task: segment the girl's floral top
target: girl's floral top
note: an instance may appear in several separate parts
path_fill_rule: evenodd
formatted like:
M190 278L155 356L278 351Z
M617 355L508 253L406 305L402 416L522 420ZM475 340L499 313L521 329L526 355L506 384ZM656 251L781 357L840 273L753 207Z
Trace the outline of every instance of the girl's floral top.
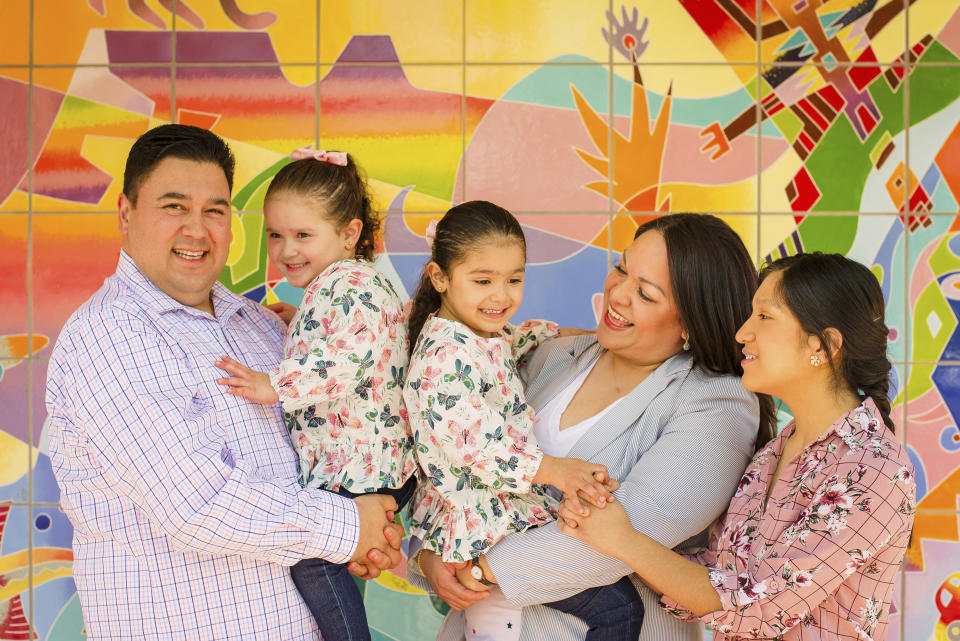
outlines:
M278 393L293 446L299 455L300 481L303 486L364 493L387 487L400 487L416 470L411 437L402 397L404 371L407 361L405 318L401 301L388 279L368 262L350 259L333 263L313 280L305 290L301 305L291 322L284 344L284 358L269 378Z
M715 527L708 547L692 557L710 568L710 578L719 595L724 608L699 618L715 631L714 639L839 640L883 640L886 636L888 615L894 584L911 532L915 502L914 471L900 442L885 426L872 399L867 399L863 404L845 415L787 465L773 488L764 513L763 501L785 444L795 425L791 424L757 454L746 469L724 519ZM682 619L699 620L666 596L660 604Z
M499 337L480 338L461 323L432 316L425 322L412 357L404 395L416 444L419 466L430 482L421 483L411 503L410 533L421 539L425 548L440 553L444 561L460 561L481 556L486 549L508 533L551 521L556 517L556 501L545 493L545 486L532 484L543 455L533 436L533 411L525 402L523 386L517 372L517 363L529 355L539 343L558 334L557 325L543 321L528 321L516 327L507 324Z

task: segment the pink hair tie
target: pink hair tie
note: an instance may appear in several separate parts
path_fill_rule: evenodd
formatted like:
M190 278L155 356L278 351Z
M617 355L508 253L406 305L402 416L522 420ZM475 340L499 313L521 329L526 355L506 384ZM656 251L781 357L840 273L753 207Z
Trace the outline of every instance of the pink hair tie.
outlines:
M347 166L348 162L348 154L345 152L330 152L322 150L315 150L307 146L295 150L290 155L291 159L296 160L311 158L315 160L341 166Z
M438 225L438 220L434 219L429 222L424 235L426 241L429 247L432 249L436 234L436 230Z

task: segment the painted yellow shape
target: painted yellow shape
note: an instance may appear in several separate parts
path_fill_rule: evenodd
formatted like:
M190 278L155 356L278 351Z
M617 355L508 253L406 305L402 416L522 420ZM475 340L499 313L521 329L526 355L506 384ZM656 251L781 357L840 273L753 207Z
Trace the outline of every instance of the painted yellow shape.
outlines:
M39 334L30 335L26 334L12 334L8 335L0 336L0 359L9 360L13 359L20 360L37 353L49 343L49 337Z
M233 267L243 254L246 243L246 234L239 215L234 212L231 217L231 229L232 239L226 263L227 266Z
M375 581L382 586L394 591L419 595L424 595L428 593L414 586L406 580L389 572L383 572Z
M0 486L10 485L22 478L35 463L38 455L38 450L30 451L28 444L1 430L0 431Z
M33 582L34 587L51 580L72 574L73 553L70 549L56 548L33 548L34 577ZM29 562L29 550L23 550L0 558L0 576L6 579L0 589L0 604L29 589L30 583L28 574Z
M912 539L905 555L907 559L923 570L924 564L922 541L928 539L952 542L960 541L960 529L958 529L957 506L957 497L960 493L960 468L952 472L925 495L916 507ZM925 511L938 511L931 513Z
M757 182L755 176L746 180L735 183L723 185L701 185L686 183L661 183L660 188L661 193L667 193L671 196L671 211L717 212L727 210L749 211L756 209Z

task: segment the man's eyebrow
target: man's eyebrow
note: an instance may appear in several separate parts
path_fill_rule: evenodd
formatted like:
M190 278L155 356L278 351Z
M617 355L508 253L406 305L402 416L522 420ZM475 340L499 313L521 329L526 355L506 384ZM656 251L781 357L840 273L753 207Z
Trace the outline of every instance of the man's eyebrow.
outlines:
M166 192L157 199L175 199L184 200L188 199L187 195L177 192Z

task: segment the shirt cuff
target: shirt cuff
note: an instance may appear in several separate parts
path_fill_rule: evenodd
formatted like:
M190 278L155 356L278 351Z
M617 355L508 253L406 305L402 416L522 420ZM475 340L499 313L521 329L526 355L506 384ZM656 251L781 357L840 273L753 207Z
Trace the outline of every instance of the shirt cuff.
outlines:
M355 553L359 540L359 513L356 504L352 499L325 490L309 489L304 491L310 495L313 511L316 516L313 520L314 525L318 530L306 558L321 558L334 563L347 563Z
M729 595L737 590L740 583L740 576L734 573L715 569L709 569L709 576L711 584L716 591L721 603L722 608L701 616L696 615L668 596L662 596L659 605L671 614L683 620L700 622L714 629L724 623L734 608Z

